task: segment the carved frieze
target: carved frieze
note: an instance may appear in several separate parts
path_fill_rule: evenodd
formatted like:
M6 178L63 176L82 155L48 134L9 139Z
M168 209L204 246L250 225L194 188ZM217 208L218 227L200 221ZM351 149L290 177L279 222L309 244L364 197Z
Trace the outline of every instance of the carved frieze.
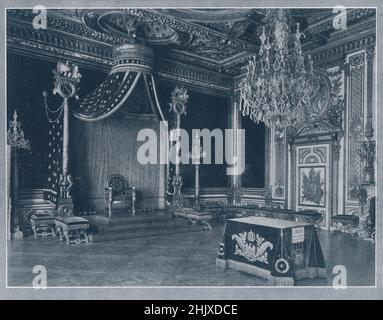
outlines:
M285 182L286 178L287 158L287 153L286 149L287 147L286 138L286 134L285 130L273 130L274 134L273 139L273 147L272 145L274 157L273 161L274 165L273 172L274 177L273 186L273 196L277 198L284 198L285 196L286 183Z
M311 34L316 34L323 33L334 30L333 21L336 15L330 11L324 16L317 15L317 17L313 16L308 18L309 27L307 28L307 32ZM376 9L372 8L359 8L347 10L347 15L346 20L348 26L356 23L368 17L375 16L376 14Z
M37 30L38 34L31 32L34 15L31 9L7 9L7 22L16 26L24 24L24 36L14 36L13 43L21 49L24 44L19 42L20 38L29 41L24 45L37 47L36 42L47 46L45 51L55 52L60 46L60 38L64 47L66 38L71 52L84 55L80 59L86 59L95 65L110 56L110 47L126 42L131 32L131 21L138 21L135 31L137 38L144 33L144 41L157 46L172 44L163 51L169 53L178 63L191 64L210 70L231 75L241 74L243 65L246 64L248 54L257 51L257 26L262 24L263 11L259 9L224 9L220 10L172 9L119 8L114 10L106 9L48 9L48 30ZM303 16L307 19L308 35L332 32L328 43L319 45L311 41L309 35L305 44L305 52L313 56L314 63L319 64L332 63L342 58L344 54L370 46L375 42L375 9L347 9L348 28L341 32L334 32L332 21L334 14L331 10L324 9L311 17L312 10L306 10ZM43 37L49 34L53 39L53 43ZM190 21L189 15L195 16ZM102 18L98 23L96 17ZM218 19L210 20L213 16ZM195 21L198 17L202 21Z
M218 73L208 72L202 70L198 68L194 68L188 67L182 64L166 62L163 62L159 64L157 71L158 76L165 78L171 79L190 84L194 86L199 86L204 87L205 90L212 90L223 91L227 94L231 94L233 85L231 77L225 76Z

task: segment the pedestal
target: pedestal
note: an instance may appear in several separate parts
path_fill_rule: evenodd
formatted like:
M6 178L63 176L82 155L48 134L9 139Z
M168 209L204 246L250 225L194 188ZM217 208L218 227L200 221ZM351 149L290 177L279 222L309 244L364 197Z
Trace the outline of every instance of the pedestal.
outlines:
M375 228L376 230L375 221L375 216L372 223L371 214L372 208L370 207L371 201L374 197L376 202L376 197L375 186L372 185L362 186L360 193L360 213L359 220L358 233L357 231L358 236L366 240L375 240ZM376 214L376 212L373 213Z
M174 194L172 198L172 209L178 209L183 208L183 196L181 193L181 188L183 183L182 178L181 176L177 175L173 177L173 182Z
M19 225L18 227L17 225L13 231L12 236L13 239L23 239L24 235L23 232L19 229Z

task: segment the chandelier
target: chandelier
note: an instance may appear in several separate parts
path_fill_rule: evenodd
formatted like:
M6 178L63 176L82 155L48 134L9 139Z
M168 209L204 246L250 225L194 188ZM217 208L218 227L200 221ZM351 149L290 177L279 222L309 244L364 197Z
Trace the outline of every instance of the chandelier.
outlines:
M291 20L286 11L282 9L275 10L269 9L266 14L265 23L260 39L261 45L258 54L251 57L247 68L247 74L240 84L240 110L243 116L249 116L255 123L264 122L266 126L283 129L304 119L304 109L310 106L312 94L317 85L314 74L312 57L308 56L306 60L302 55L301 42L302 33L298 22L296 24L294 33L290 24Z

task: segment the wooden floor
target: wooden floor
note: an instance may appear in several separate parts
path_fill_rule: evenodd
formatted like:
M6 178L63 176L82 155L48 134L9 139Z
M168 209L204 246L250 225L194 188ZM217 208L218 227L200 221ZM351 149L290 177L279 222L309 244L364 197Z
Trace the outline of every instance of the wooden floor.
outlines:
M13 240L8 243L8 286L22 286L31 287L34 275L31 271L35 265L44 265L47 270L47 278L48 286L268 286L267 282L254 276L233 270L224 270L215 266L215 260L223 232L223 223L213 225L213 231L188 233L101 243L94 243L87 245L73 245L67 246L56 238L28 238L21 240ZM335 265L346 265L349 286L373 286L375 281L374 270L375 265L374 254L374 243L357 239L345 234L335 234L320 230L318 233L326 260L329 276L327 280L318 279L299 281L297 286L327 286L332 284L332 270Z

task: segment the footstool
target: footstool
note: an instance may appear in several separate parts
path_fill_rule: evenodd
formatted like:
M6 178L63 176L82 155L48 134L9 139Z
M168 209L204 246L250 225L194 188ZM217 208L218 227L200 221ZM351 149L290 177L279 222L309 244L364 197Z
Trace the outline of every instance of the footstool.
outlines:
M211 213L209 212L192 208L188 208L184 207L184 208L176 210L175 209L174 216L176 217L180 217L185 218L188 222L190 224L197 224L195 223L202 225L204 230L212 230L212 228L209 222L213 217Z
M30 216L29 220L34 234L35 239L39 236L43 237L46 236L54 236L56 235L55 230L55 217L47 213L39 213L33 212Z
M55 219L56 230L60 238L63 242L65 240L67 245L73 243L79 244L82 243L89 243L88 231L89 229L89 221L81 217L73 216L60 216Z

